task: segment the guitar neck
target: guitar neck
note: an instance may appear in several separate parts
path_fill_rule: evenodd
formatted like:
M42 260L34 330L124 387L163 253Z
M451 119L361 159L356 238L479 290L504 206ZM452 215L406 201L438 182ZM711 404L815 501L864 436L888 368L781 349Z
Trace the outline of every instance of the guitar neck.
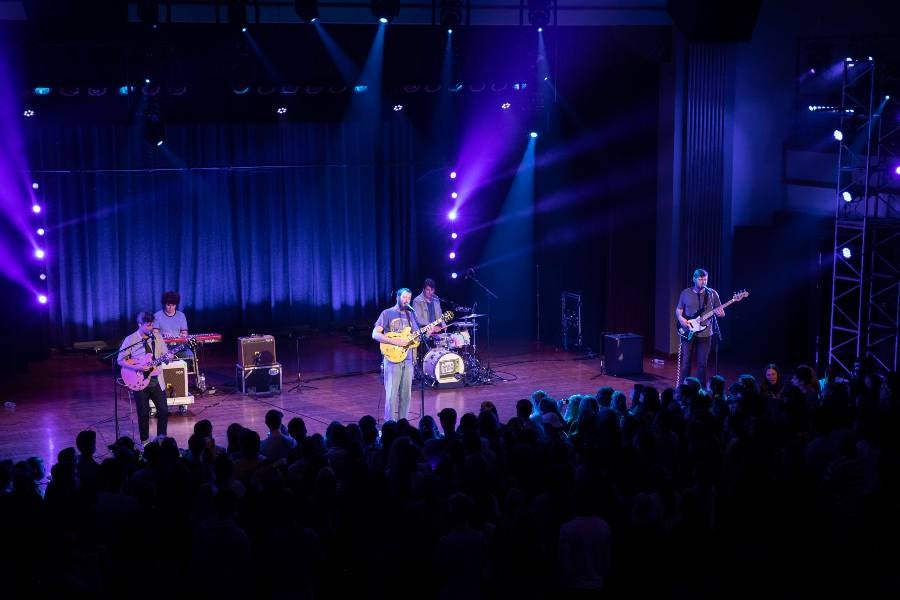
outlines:
M717 309L723 309L736 302L736 299L732 298L732 299L723 304L722 304L706 313L705 313L698 319L701 321L707 320L714 315Z

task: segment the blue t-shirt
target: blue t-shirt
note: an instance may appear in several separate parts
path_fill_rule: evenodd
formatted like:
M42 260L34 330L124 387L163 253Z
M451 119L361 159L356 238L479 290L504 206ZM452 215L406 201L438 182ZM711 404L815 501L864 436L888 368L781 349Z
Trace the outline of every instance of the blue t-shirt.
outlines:
M181 337L181 330L188 330L186 318L183 312L176 310L175 314L171 317L167 315L164 310L158 310L154 315L154 320L153 327L159 330L163 337Z

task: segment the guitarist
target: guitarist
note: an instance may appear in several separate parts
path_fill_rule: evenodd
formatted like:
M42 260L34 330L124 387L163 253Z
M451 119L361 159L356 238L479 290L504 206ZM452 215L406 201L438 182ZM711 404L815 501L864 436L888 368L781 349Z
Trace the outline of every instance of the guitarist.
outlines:
M142 365L162 356L168 352L167 344L159 332L154 330L154 314L141 311L137 316L138 329L123 340L118 357L118 363L122 369L147 372L149 368ZM142 390L133 392L138 418L139 431L142 445L149 441L149 418L150 414L149 401L152 400L156 408L157 416L157 436L166 436L168 414L166 397L163 391L165 385L162 370L159 369L150 376L150 384Z
M383 359L383 367L385 394L384 421L408 418L413 372L413 353L411 350L401 363L393 363L386 358ZM385 332L402 332L405 328L418 329L419 325L411 305L411 291L407 288L400 288L396 293L396 305L383 311L376 322L372 332L372 338L380 343L403 346L408 342L404 338L388 337Z
M689 327L687 319L696 317L714 308L716 317L724 317L725 313L719 295L714 289L707 287L708 279L708 271L698 267L693 274L693 286L685 289L681 292L675 310L676 320L684 327ZM713 328L708 326L703 330L694 334L692 338L688 341L682 337L680 351L681 361L678 379L679 384L683 383L686 377L691 375L690 369L692 358L696 357L696 375L703 386L707 386L706 371Z

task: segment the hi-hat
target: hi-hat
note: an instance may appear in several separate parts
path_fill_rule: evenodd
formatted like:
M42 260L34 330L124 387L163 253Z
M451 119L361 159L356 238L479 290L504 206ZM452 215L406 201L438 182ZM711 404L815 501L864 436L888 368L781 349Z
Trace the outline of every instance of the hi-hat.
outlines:
M477 318L488 316L487 314L474 314L474 313L463 317L460 317L458 320L472 319Z

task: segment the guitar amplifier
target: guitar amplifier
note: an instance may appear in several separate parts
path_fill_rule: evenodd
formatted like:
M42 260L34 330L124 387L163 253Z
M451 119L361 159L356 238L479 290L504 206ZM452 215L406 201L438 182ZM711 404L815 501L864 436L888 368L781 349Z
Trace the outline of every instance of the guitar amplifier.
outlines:
M258 335L253 336L243 337L238 338L238 364L244 368L267 366L276 364L276 357L275 338L270 335Z
M608 334L604 336L603 341L606 374L616 376L638 374L643 373L642 352L643 340L641 335L627 333L625 334Z
M177 406L182 414L185 412L188 406L194 403L194 397L190 394L188 384L188 372L187 364L182 360L176 360L162 366L162 372L165 385L164 393L166 397L166 403L168 407ZM151 404L151 415L155 413L155 406Z

